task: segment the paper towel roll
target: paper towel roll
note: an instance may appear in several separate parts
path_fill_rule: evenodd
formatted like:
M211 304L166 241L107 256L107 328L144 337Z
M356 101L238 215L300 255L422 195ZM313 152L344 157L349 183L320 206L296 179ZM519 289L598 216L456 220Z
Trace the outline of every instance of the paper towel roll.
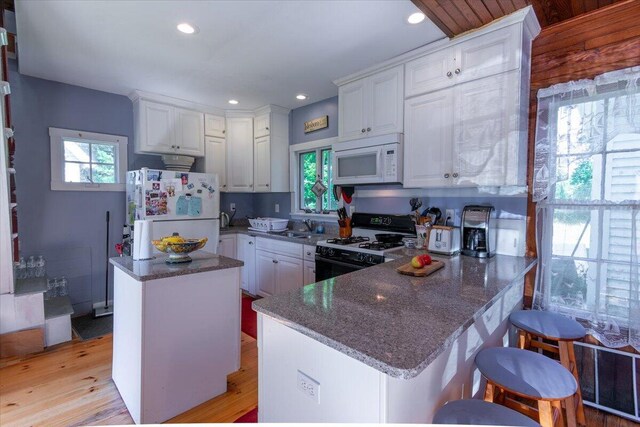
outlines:
M152 234L153 221L149 220L136 220L134 223L134 231L133 260L148 260L153 258L152 245L151 241L153 233Z

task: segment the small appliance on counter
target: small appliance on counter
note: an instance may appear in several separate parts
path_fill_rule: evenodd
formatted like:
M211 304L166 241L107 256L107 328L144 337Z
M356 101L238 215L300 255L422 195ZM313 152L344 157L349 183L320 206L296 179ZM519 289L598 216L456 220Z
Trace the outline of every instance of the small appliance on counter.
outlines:
M480 258L486 258L494 256L496 247L495 211L493 206L487 206L469 205L464 207L461 223L462 231L462 254Z
M455 227L434 225L436 226L431 227L428 245L428 251L434 253L448 255L454 255L460 252L460 229Z

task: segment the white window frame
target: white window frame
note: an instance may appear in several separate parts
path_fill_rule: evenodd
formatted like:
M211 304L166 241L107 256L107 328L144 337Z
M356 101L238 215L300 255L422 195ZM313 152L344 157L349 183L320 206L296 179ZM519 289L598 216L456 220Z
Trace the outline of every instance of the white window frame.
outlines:
M332 137L308 142L291 145L289 149L290 153L290 181L291 203L292 211L289 215L293 218L307 218L319 220L332 220L337 219L337 215L334 210L327 214L317 213L306 213L300 205L300 196L299 198L300 183L299 164L300 154L316 150L330 149L333 144L338 142L338 137ZM338 207L342 207L343 203L341 199L338 203Z
M128 139L126 136L122 136L49 127L51 163L51 190L60 191L126 191L125 183L127 168L127 151ZM91 143L107 143L116 145L116 158L115 162L117 183L89 183L65 182L64 177L64 167L65 163L64 154L64 139L81 139Z

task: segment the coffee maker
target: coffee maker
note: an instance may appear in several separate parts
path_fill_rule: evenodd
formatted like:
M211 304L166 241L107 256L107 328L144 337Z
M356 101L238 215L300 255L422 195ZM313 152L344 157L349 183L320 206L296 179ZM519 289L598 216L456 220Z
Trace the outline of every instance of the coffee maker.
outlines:
M462 248L461 253L464 255L482 258L492 257L495 253L496 244L495 215L495 211L493 206L468 205L464 207L461 224L461 244Z

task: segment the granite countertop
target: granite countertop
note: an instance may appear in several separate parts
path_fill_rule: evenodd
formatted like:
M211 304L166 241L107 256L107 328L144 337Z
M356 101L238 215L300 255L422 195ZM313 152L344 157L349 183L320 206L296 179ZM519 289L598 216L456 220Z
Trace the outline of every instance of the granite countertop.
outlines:
M266 233L249 230L247 226L231 226L220 230L220 235L231 234L243 234L258 237L268 238L276 240L286 241L294 243L316 246L315 245L320 241L336 237L336 235L330 234L320 234L302 231L292 230L287 230L300 234L305 234L309 236L309 238L302 238L288 237L285 235L281 235L273 233Z
M480 259L463 256L445 257L433 256L445 262L445 267L427 277L413 277L397 274L396 268L410 261L412 256L421 251L404 249L395 256L401 255L395 260L306 286L302 289L255 301L252 306L255 310L278 320L295 330L393 377L408 379L416 376L422 371L514 284L521 283L524 276L537 262L534 258L517 257L497 255L489 259Z
M197 273L211 271L240 267L245 264L241 261L200 250L189 254L193 261L188 263L176 264L169 264L165 262L167 255L162 254L156 256L153 260L145 261L135 261L129 256L110 258L110 263L126 273L137 281L149 281L157 279Z

